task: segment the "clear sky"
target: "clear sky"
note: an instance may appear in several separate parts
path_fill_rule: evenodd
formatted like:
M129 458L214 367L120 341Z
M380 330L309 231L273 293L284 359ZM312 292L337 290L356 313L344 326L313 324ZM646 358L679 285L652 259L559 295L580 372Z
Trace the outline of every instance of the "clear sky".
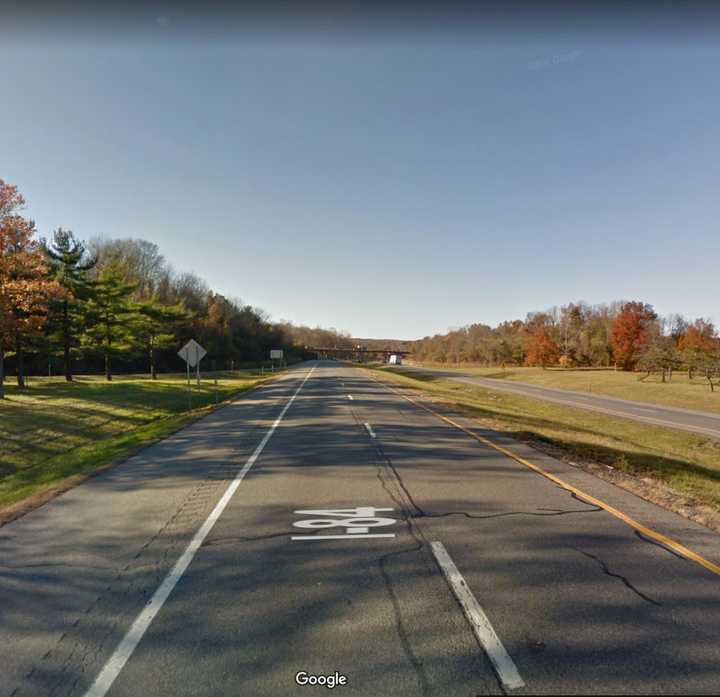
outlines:
M162 14L149 10L116 32L88 21L79 29L68 22L36 24L27 16L23 27L1 37L0 177L19 186L42 235L61 225L83 237L140 237L155 242L176 269L195 272L219 292L266 309L274 319L336 327L364 337L416 338L472 322L496 323L570 301L604 302L624 298L651 302L661 314L675 312L720 319L720 44L714 31L590 31L581 17L569 24L512 20L476 33L450 23L436 31L432 22L415 31L275 30L271 21L251 22L235 31L194 31L189 17L173 17L172 6Z

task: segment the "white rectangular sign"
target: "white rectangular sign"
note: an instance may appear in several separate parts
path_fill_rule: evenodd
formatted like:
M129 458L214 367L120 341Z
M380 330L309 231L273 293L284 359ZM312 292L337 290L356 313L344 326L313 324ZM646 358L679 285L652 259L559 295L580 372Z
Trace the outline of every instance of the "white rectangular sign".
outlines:
M282 360L283 358L283 350L281 349L274 349L270 350L270 359L273 360Z
M178 355L191 367L195 367L208 352L198 343L194 339L190 339L178 352Z

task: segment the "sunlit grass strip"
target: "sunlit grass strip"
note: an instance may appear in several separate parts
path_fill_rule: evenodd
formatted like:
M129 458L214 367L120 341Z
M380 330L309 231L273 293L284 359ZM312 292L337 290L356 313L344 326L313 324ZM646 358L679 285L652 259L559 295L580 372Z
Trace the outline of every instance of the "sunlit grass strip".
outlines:
M439 365L429 364L427 366L463 372L508 382L523 382L544 387L562 389L607 396L652 404L702 411L720 413L720 391L711 392L707 381L697 374L691 381L685 371L675 371L671 381L663 383L657 374L646 377L646 373L638 373L609 369L568 369L524 367L490 368L471 366Z
M59 383L33 386L29 391L10 395L0 406L0 512L30 496L55 488L112 462L126 458L140 448L163 438L213 409L216 397L220 403L273 378L267 375L245 374L218 379L217 392L213 381L207 382L199 389L193 384L194 393L189 411L186 385L181 378L155 382L143 381L142 389L138 389L138 380L117 381L111 384L79 382L71 386ZM160 404L155 406L149 403L158 392L166 392ZM121 407L112 402L113 396L124 402ZM44 404L39 410L37 402Z
M71 477L101 468L109 462L127 457L142 447L166 437L207 412L207 408L183 413L154 421L134 429L128 433L95 441L62 453L35 465L22 469L0 480L0 508L16 503L35 493L56 485Z

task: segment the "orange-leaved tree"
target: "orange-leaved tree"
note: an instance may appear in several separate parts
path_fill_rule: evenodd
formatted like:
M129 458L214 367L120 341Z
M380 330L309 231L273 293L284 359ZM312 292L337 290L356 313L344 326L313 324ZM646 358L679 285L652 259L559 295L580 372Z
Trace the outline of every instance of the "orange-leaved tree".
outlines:
M540 366L544 367L549 364L555 364L559 361L560 351L558 344L551 335L547 327L543 324L539 324L528 336L526 344L526 364L533 366Z
M715 327L709 320L697 319L693 324L689 325L685 333L679 338L678 347L688 368L688 376L692 379L694 369L705 362L712 354L718 350L718 340Z
M18 211L25 203L16 186L11 186L0 179L0 398L4 397L4 356L6 350L13 350L16 354L18 387L24 387L23 356L26 339L38 333L44 324L47 314L47 303L49 298L61 292L59 285L47 277L48 270L42 249L34 237L35 230L33 222L19 215Z
M646 345L650 336L651 324L657 321L657 315L651 305L636 301L624 303L613 322L609 339L615 363L626 370L632 370L635 366L643 349Z

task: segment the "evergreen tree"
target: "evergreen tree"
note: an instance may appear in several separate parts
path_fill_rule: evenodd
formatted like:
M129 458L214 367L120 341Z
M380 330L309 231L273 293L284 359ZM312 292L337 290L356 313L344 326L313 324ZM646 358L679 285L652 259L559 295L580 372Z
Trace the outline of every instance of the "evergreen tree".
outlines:
M86 305L93 293L93 283L89 280L87 272L95 266L97 259L88 255L84 244L75 238L73 232L59 228L53 233L52 242L43 241L43 248L48 259L53 277L65 291L64 296L52 304L48 332L51 344L59 343L62 348L65 379L72 382L71 353L79 344L81 335L86 325Z
M102 355L104 361L106 380L112 381L112 358L128 351L133 345L132 325L136 309L130 301L130 296L136 285L126 282L120 270L113 264L103 270L98 278L93 284L93 292L87 303L87 312L89 326L84 335L84 340L90 349Z
M135 307L136 311L128 325L134 342L148 358L151 377L154 381L157 376L157 367L156 354L157 350L170 348L178 343L174 331L179 323L188 319L189 315L181 307L164 305L154 300L138 303Z

